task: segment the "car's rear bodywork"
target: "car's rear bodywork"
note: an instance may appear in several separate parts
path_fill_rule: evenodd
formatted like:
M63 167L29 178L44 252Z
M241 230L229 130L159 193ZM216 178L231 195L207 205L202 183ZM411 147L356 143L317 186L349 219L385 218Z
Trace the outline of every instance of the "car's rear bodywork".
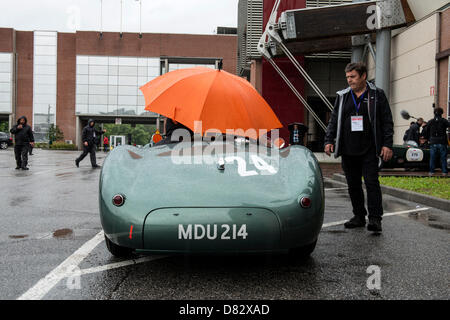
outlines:
M322 225L324 209L324 195L322 174L316 158L308 149L300 146L292 146L281 151L266 148L264 155L245 149L240 150L234 149L232 154L226 153L216 156L187 157L174 154L176 149L194 150L191 144L178 143L161 146L139 148L124 146L114 149L105 160L100 179L100 212L102 225L107 238L116 245L144 252L222 253L241 252L275 252L310 245L316 241ZM114 205L112 199L117 194L123 195L126 201L120 206ZM310 207L302 207L301 198L308 198L311 202ZM209 148L206 142L199 147L203 153ZM188 158L192 159L191 163L179 163ZM263 166L270 162L268 170Z

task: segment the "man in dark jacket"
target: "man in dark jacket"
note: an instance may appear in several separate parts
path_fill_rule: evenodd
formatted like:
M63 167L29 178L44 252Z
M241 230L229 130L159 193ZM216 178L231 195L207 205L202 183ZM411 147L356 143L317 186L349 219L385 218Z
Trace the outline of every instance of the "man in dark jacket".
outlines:
M97 131L94 126L95 126L95 121L89 118L88 125L83 128L82 134L83 148L83 152L75 161L76 166L79 167L79 163L85 158L88 153L90 153L90 157L92 168L96 168L101 167L96 164L96 149L97 137L101 137L100 136L107 131L105 130L101 131Z
M361 176L363 176L367 191L367 203L369 214L368 231L381 232L381 221L383 213L382 198L378 177L379 160L388 161L392 157L393 133L393 124L392 115L388 101L383 91L367 81L367 67L362 63L350 63L345 69L347 81L350 87L344 90L339 91L327 130L325 141L325 153L330 156L333 151L336 158L342 155L342 165L347 181L348 189L352 204L354 217L344 224L346 228L364 227L366 223L365 218L367 214L364 204L364 194L362 188Z
M16 163L17 164L16 169L29 170L27 166L28 162L28 154L30 146L34 146L34 138L33 134L32 129L27 123L27 119L24 115L17 120L17 124L11 128L10 132L15 135L15 146L14 148Z
M429 140L430 148L430 170L429 174L431 177L434 173L436 161L436 157L439 156L443 175L446 176L448 175L447 164L447 145L448 147L447 129L450 125L449 120L442 118L443 109L439 107L434 110L434 118L430 120L424 130L424 137Z

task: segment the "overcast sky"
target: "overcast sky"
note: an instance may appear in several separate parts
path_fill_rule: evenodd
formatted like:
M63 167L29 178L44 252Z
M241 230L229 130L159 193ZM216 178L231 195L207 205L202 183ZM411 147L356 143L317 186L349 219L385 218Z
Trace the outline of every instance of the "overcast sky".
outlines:
M17 30L50 30L64 32L73 32L77 30L101 30L101 11L103 12L103 31L112 31L119 32L121 28L121 0L103 0L103 11L101 7L101 0L0 0L0 27L13 28ZM217 26L237 27L237 10L238 0L142 0L142 32L165 33L177 33L210 34L214 33ZM122 26L123 32L139 32L139 0L122 0L123 13Z

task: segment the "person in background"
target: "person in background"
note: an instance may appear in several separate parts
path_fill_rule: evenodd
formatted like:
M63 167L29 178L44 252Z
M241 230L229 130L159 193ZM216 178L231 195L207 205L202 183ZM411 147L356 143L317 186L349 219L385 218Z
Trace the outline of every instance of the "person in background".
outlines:
M448 120L442 117L443 113L443 108L437 107L434 111L434 118L428 121L428 125L426 127L426 131L423 136L429 141L430 147L430 167L429 176L433 176L435 170L436 164L436 158L439 157L441 165L443 176L448 176L447 163L447 148L448 144L447 135L447 130L450 126L450 124Z
M83 146L83 152L75 161L76 166L79 167L79 163L85 158L88 153L90 154L90 157L92 168L96 168L101 167L96 164L96 151L98 139L103 133L106 133L106 130L101 131L97 131L94 126L95 126L95 121L89 118L88 125L83 128L82 136Z
M105 136L103 140L103 142L104 152L108 152L109 148L109 140L107 136Z
M25 170L29 170L28 166L27 168L28 160L29 146L34 146L34 138L33 133L31 127L27 123L27 119L24 115L17 120L17 124L11 128L10 132L15 135L15 145L14 149L16 162L16 170L20 169Z

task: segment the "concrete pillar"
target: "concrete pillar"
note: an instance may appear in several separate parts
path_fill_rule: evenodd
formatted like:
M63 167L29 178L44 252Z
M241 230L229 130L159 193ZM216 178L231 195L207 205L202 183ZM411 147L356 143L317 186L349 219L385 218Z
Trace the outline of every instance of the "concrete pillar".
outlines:
M391 54L391 30L378 30L376 38L376 86L384 90L387 98L389 99L390 95L390 76Z

